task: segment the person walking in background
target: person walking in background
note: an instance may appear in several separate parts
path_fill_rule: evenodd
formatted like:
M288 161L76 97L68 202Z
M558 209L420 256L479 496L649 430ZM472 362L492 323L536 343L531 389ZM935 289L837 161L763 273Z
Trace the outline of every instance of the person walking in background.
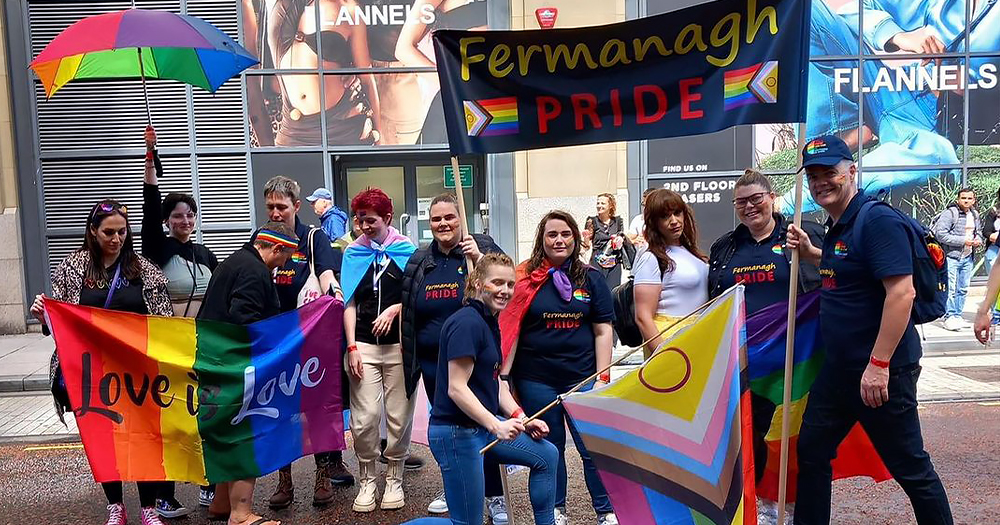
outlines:
M438 368L432 412L428 433L431 449L440 466L452 525L478 525L482 522L486 465L501 463L530 467L528 490L536 525L553 525L558 454L554 445L541 439L550 431L544 419L526 422L526 414L513 398L507 385L498 381L497 373L503 360L500 348L500 331L496 317L509 303L515 284L513 262L505 254L491 253L482 257L463 284L463 307L447 318L440 331ZM478 452L494 438L501 441L483 455Z
M590 267L578 258L583 241L577 223L568 212L552 211L545 215L538 225L531 257L518 266L518 280L510 306L500 316L504 355L503 378L509 375L515 393L525 410L533 414L584 380L611 364L614 310L611 292L600 271ZM564 525L568 519L565 511L567 478L565 456L567 424L583 463L585 480L599 525L618 525L609 497L577 430L561 405L556 405L542 416L549 429L548 439L560 452L556 475L556 524ZM610 372L604 372L596 381L597 385L606 385L610 380ZM584 390L595 387L591 382Z
M399 328L399 316L402 308L403 270L416 247L391 226L393 211L391 200L380 188L368 188L352 198L351 209L363 233L345 252L342 273L346 303L345 318L345 334L348 345L347 360L351 383L351 407L350 426L359 467L360 487L352 509L357 512L372 512L377 506L375 461L379 458L379 426L384 407L387 430L387 445L383 453L388 463L381 509L401 509L405 504L402 478L410 441L414 398L407 400Z
M105 199L92 206L85 221L83 245L64 259L51 273L52 299L73 304L146 315L172 316L173 312L167 287L167 279L157 265L135 252L133 232L128 222L128 209L115 200ZM137 482L142 525L163 525L155 509L156 498L165 491L169 482ZM117 482L100 483L107 499L108 518L104 525L124 525L127 521L122 482ZM63 413L73 410L61 376L58 354L53 352L50 368L50 389L54 397L58 418L65 423ZM30 308L30 313L42 323L44 334L49 334L45 318L45 295L39 294Z
M708 268L705 257L698 248L697 230L693 212L678 194L670 190L658 189L647 196L644 217L647 248L638 258L633 268L635 312L636 322L644 340L650 340L642 352L647 360L667 338L694 319L678 325L665 334L657 335L664 328L692 312L708 300Z
M776 195L769 177L749 168L735 183L733 205L740 224L732 231L725 234L715 241L710 249L708 279L709 298L715 298L734 285L742 283L745 287L745 316L749 318L766 307L787 301L791 274L791 251L784 245L789 222L775 210ZM765 439L777 406L764 396L751 391L751 405L755 474L758 486L765 473L768 460L768 449ZM803 258L799 263L798 293L806 293L817 289L822 285L817 265ZM776 525L778 516L777 503L757 497L758 525ZM803 221L802 226L814 245L821 245L824 235L823 225L810 221ZM759 268L772 268L764 272Z
M464 233L456 197L450 193L435 196L429 207L429 221L433 240L427 248L418 249L406 264L403 276L401 334L407 398L413 397L422 376L428 400L434 402L441 330L446 319L463 307L466 277L471 271L466 262L467 256L475 263L486 253L503 253L488 235ZM493 525L507 525L507 513L497 463L487 460L485 464L487 505ZM435 514L449 512L444 492L428 505L428 512Z
M285 264L295 251L300 242L293 229L283 222L270 221L258 230L249 242L231 255L218 267L209 284L204 303L199 314L199 319L246 325L280 314L282 310L276 287L272 279L272 272ZM252 503L256 479L245 479L217 485L217 492L229 497L216 498L209 510L209 518L228 519L229 525L279 525L277 521L267 520L252 513Z
M949 283L947 307L942 327L951 331L957 331L970 326L962 317L965 301L972 276L975 250L983 245L979 214L974 208L976 201L975 192L970 188L963 188L958 191L956 201L948 206L935 220L932 229L937 239L946 251Z
M640 211L630 222L626 232L626 236L633 245L637 251L645 247L646 243L645 238L644 211L646 198L657 188L650 188L643 191L640 201Z
M347 231L348 215L333 203L333 196L331 192L325 188L317 188L306 200L311 203L312 208L314 212L320 219L322 229L327 235L332 242L344 236Z
M287 177L277 175L266 182L263 191L267 213L270 221L283 223L296 234L298 245L292 256L276 270L275 281L282 313L291 311L321 295L340 293L340 286L334 274L338 263L329 239L322 229L308 227L296 216L301 207L299 183ZM354 484L354 479L343 462L341 450L314 454L316 469L312 504L319 506L330 503L334 498L333 484L340 486L350 486ZM279 482L268 502L271 509L287 508L294 500L294 488L291 473L291 464L279 470Z
M822 366L809 392L797 445L799 473L794 521L795 525L824 525L830 523L832 479L831 463L841 442L859 421L891 475L908 494L918 525L951 525L953 521L946 492L923 445L917 403L917 385L920 372L921 343L911 316L915 297L912 232L905 218L887 205L874 205L861 215L862 206L873 199L857 189L857 170L850 148L838 137L828 135L811 140L803 149L803 165L812 197L830 216L822 250L814 246L803 230L789 225L786 245L819 267L823 282L820 306L820 330L827 352Z
M175 316L196 317L212 274L218 264L217 258L207 246L193 241L197 222L198 205L190 194L170 193L162 201L157 180L163 176L163 166L156 150L156 135L153 126L147 126L144 136L146 147L143 194L143 213L141 234L142 254L161 268L168 280L167 287ZM191 513L175 497L175 485L170 483L156 501L157 514L165 518L177 518ZM214 496L214 486L201 487L199 494L199 505L208 506ZM168 232L162 232L165 224Z
M634 256L634 250L626 238L623 218L616 215L616 199L611 193L603 193L598 195L596 205L597 215L588 217L585 223L582 243L584 249L591 248L590 264L600 272L610 290L621 284L622 270L623 265L631 266L631 256Z

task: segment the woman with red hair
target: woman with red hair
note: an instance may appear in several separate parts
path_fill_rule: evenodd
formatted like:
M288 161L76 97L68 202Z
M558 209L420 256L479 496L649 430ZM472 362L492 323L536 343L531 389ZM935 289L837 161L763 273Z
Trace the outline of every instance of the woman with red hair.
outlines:
M379 458L379 428L384 405L386 413L387 445L383 453L388 462L381 509L398 509L405 505L402 483L402 476L409 446L415 396L407 401L399 325L399 315L401 310L403 270L416 247L391 226L393 212L391 200L380 188L368 188L354 197L350 207L363 234L345 250L341 276L346 307L344 321L350 382L351 431L359 464L359 491L352 508L357 512L372 512L376 507L375 461Z

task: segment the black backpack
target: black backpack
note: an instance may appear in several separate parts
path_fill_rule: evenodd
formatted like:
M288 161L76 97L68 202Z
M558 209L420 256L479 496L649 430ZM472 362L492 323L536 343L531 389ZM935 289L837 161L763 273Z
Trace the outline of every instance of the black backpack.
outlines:
M644 340L635 319L634 288L634 277L630 275L627 281L612 290L615 319L612 325L620 341L627 346L638 347Z
M879 205L888 206L903 219L910 241L913 266L913 284L916 294L913 305L911 316L915 324L924 324L940 318L945 314L948 295L948 276L945 255L933 232L911 217L904 214L889 204L880 200L874 199L863 204L855 220L852 232L857 246L862 246L861 237L865 214L874 206Z

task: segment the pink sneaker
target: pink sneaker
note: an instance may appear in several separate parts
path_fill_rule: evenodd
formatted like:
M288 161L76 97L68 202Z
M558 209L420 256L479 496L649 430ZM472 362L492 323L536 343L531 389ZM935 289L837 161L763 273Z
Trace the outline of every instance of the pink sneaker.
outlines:
M106 521L105 525L124 525L127 523L127 519L125 506L121 503L109 504L107 507L109 514L108 520Z
M141 525L164 525L159 516L156 512L154 507L146 507L141 509Z

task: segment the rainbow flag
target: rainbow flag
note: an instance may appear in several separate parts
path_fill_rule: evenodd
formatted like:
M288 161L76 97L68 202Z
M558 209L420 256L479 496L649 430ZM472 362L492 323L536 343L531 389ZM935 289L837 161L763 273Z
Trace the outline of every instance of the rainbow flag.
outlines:
M767 454L766 458L756 457L755 461L766 461L766 471L757 488L757 496L777 501L782 417L785 348L786 344L788 303L782 302L766 307L747 318L747 352L750 389L756 395L767 399L775 408L766 436ZM787 502L794 502L796 498L797 460L796 447L809 390L823 364L825 355L819 333L819 311L820 291L799 296L797 303L791 412L789 448L789 476ZM837 458L833 461L834 479L856 476L867 476L881 482L891 477L862 428L857 424L838 449Z
M341 347L343 302L325 296L296 310L245 326L183 318L144 316L46 300L46 310L56 343L61 370L92 471L97 482L174 480L202 484L258 477L271 472L306 454L344 449L341 391L342 352Z
M517 134L519 130L517 97L502 97L499 98L463 101L468 136L495 136Z
M744 68L724 72L724 110L729 110L748 105L759 103L772 104L778 101L778 61L768 61Z
M743 287L739 285L720 297L689 326L678 332L642 365L604 388L570 395L563 401L597 468L621 523L631 525L727 525L756 523L752 457L749 442L749 392L741 380L745 338L743 311Z

